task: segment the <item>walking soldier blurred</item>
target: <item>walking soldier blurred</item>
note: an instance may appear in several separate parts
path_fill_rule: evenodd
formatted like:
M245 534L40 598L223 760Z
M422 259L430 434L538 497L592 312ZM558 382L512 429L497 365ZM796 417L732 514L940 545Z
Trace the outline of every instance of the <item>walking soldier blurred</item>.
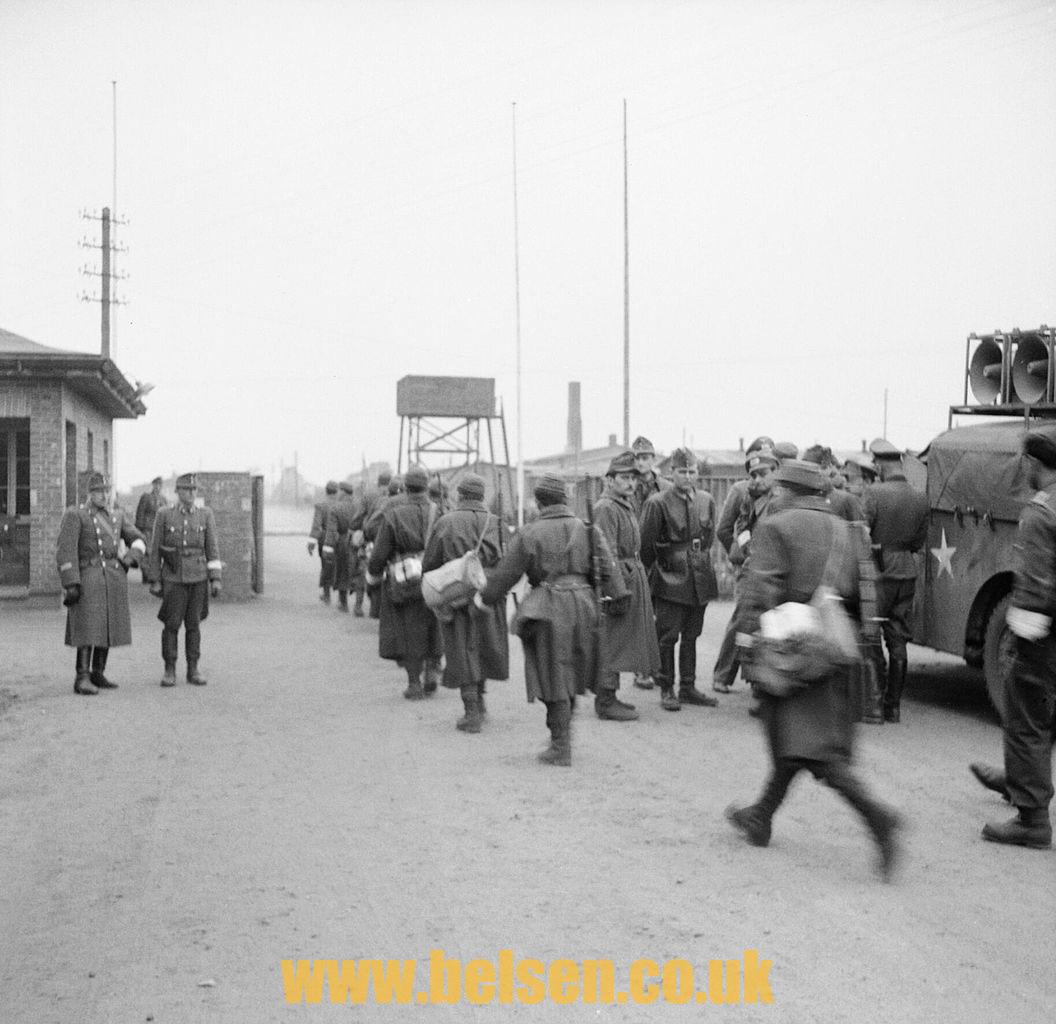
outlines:
M564 481L547 474L538 480L533 490L540 514L513 537L509 550L488 574L488 584L476 600L477 606L497 605L524 574L533 588L521 602L510 628L522 641L528 702L541 699L547 707L546 721L551 737L550 747L538 756L543 763L561 766L571 765L571 710L576 696L595 683L599 666L598 612L591 580L596 565L603 594L617 602L628 594L620 573L616 573L605 539L595 528L593 543L586 525L568 509Z
M211 508L195 506L197 483L193 474L182 474L176 481L178 504L159 511L150 545L151 565L160 569L160 575L152 582L151 593L163 599L157 618L163 623L162 650L164 669L161 686L174 687L180 625L185 631L186 680L193 685L205 685L207 681L198 671L201 645L200 623L208 617L210 596L219 597L221 590L221 569L215 520Z
M436 508L427 497L428 475L423 467L412 464L405 476L406 495L388 504L381 513L377 535L368 564L368 583L386 576L380 591L379 655L384 659L393 660L405 670L408 682L404 697L413 700L421 699L437 688L435 678L422 679L423 666L436 675L441 653L438 623L434 614L426 605L421 595L421 562L429 533L436 519ZM405 593L400 593L400 566L409 567L415 564L417 572L417 587L410 586ZM407 583L414 584L413 569L412 574Z
M151 490L142 494L137 504L135 519L135 527L147 542L152 535L154 522L159 509L168 505L168 501L161 491L163 482L162 477L158 476L151 481ZM141 567L143 571L142 582L149 585L151 572L145 563L145 557L141 561Z
M1046 849L1053 843L1049 806L1053 796L1052 747L1056 725L1056 638L1053 634L1053 620L1056 615L1056 444L1043 433L1027 433L1022 448L1029 468L1031 486L1038 491L1021 512L1016 543L1014 587L1007 622L1015 637L1015 657L1005 693L1004 739L1004 780L995 777L992 782L1004 781L1004 793L1017 811L1017 817L1002 823L987 823L982 834L988 841ZM994 786L976 773L986 785Z
M128 597L127 570L145 555L146 547L142 533L126 520L123 511L108 509L109 483L102 474L92 473L88 481L89 498L84 506L66 510L61 521L57 545L57 563L67 611L65 644L76 649L75 694L94 695L101 689L113 689L118 686L105 677L109 648L131 644L131 627ZM123 540L130 550L123 559L118 559L118 545Z
M442 682L445 687L460 690L465 713L457 723L457 729L471 733L479 733L485 711L484 698L485 680L508 680L509 667L507 627L504 603L480 610L471 600L451 610L440 621L445 663ZM500 523L484 505L485 485L483 478L474 473L467 473L457 482L457 507L438 518L429 539L423 560L423 572L428 572L473 550L477 551L482 565L486 568L494 566L500 558Z
M332 549L328 550L330 546L325 543L324 538L329 510L336 500L339 485L334 481L329 481L325 486L325 498L314 505L313 516L307 547L309 556L314 554L317 544L319 549L320 564L319 586L321 590L320 599L325 603L330 604L334 570L334 557Z
M596 689L595 710L600 718L619 721L632 720L639 716L633 706L617 698L620 671L629 671L648 678L660 669L659 649L648 579L640 556L641 538L637 516L632 503L637 474L634 452L626 451L612 459L606 474L608 486L605 495L594 504L594 522L605 539L629 593L625 613L618 615L607 614L603 621L603 662Z
M356 614L361 617L364 585L362 568L359 563L362 544L363 504L355 498L353 484L343 480L339 485L340 494L335 502L328 508L324 534L324 549L330 549L334 560L333 585L338 594L339 610L345 613L349 611L348 594L351 589L356 591Z
M907 645L910 635L910 619L918 570L915 556L922 549L927 537L929 507L927 499L907 482L902 465L902 453L885 439L876 439L869 445L879 468L880 481L866 488L862 500L865 519L870 533L878 570L877 587L878 615L883 619L882 632L888 655L883 701L884 721L895 723L900 721L900 704L907 673ZM885 666L881 647L874 645L880 679L884 679Z
M655 612L660 656L661 707L676 712L683 703L701 706L714 706L718 701L696 690L696 642L701 633L707 604L718 592L710 551L715 531L715 503L709 492L696 490L696 457L689 448L677 448L670 457L675 486L652 495L645 503L641 524L642 558L648 571ZM678 645L678 673L679 693L675 693L675 649Z
M399 494L402 489L402 482L395 483L390 472L381 472L377 478L377 489L365 498L363 530L364 534L364 560L368 564L381 519L381 513L391 497ZM372 583L366 577L369 573L365 569L365 582L366 592L370 602L369 616L377 620L380 616L381 599L380 594L382 583Z
M898 816L871 796L851 767L854 731L847 669L835 665L818 680L796 679L796 686L780 697L765 692L762 699L772 762L771 774L759 798L749 807L729 807L727 817L756 847L769 844L772 820L796 774L805 769L839 793L862 815L874 836L880 851L880 871L885 880L890 878L897 854ZM757 526L752 541L752 555L746 572L743 622L746 635L758 632L761 615L789 601L808 605L822 581L841 598L852 615L860 607L859 565L866 557L864 537L837 515L823 496L827 479L816 464L789 458L774 474L779 490L773 510Z

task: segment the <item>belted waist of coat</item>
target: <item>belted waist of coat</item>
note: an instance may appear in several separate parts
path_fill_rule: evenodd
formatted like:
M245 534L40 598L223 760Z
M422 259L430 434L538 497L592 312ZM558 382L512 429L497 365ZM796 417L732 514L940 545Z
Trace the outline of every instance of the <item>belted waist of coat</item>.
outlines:
M696 544L703 548L703 538L698 537L689 541L681 542L672 542L658 545L662 550L671 551L690 550Z
M80 560L79 564L82 569L88 567L99 567L118 568L122 567L121 562L116 558L102 558L97 556L92 558Z
M561 574L549 578L543 581L543 585L555 590L590 589L591 586L587 577L582 574Z

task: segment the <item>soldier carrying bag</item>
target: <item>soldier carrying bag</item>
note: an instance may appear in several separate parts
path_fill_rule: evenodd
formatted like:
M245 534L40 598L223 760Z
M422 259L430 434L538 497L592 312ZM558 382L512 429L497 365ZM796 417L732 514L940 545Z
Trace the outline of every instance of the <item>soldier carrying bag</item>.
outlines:
M391 603L396 606L402 606L422 599L422 562L424 550L407 554L389 561L386 574L386 584ZM431 504L423 533L423 543L427 543L432 527L436 509Z
M479 554L491 517L490 513L486 513L486 517L475 548L424 574L422 578L421 592L427 606L431 608L441 622L451 621L455 610L467 606L472 600L474 593L483 589L487 581Z

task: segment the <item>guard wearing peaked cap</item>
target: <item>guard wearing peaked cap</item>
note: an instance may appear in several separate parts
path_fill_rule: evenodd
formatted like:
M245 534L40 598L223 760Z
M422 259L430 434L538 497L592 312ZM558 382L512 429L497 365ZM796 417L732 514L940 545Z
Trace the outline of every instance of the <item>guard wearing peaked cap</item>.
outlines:
M659 651L648 580L641 558L641 539L638 518L632 501L637 475L634 451L624 451L611 460L606 476L607 486L605 493L594 505L594 522L606 541L629 592L624 607L610 604L603 625L603 662L596 693L595 708L599 718L618 721L634 720L638 717L634 706L617 699L620 671L634 672L637 678L651 678L660 668Z
M221 592L221 563L214 515L211 509L196 504L197 480L193 474L182 474L176 479L177 505L160 510L150 544L150 564L155 574L150 591L163 599L158 617L162 622L163 687L174 687L180 626L184 627L187 683L202 686L208 681L198 671L201 649L200 623L208 617L210 596L217 599Z
M674 486L653 495L645 502L641 523L642 560L647 570L652 594L660 657L661 706L668 710L678 711L683 703L710 707L718 702L696 689L696 644L702 630L706 605L717 593L717 583L711 561L711 546L714 538L716 514L714 501L709 492L697 489L697 459L691 450L685 447L674 450L670 461ZM678 694L675 693L676 669L676 645L678 649L677 668Z
M82 507L66 510L60 524L56 557L67 613L65 643L76 649L75 694L94 695L101 689L112 689L118 686L105 676L109 648L131 644L131 627L126 576L129 566L139 562L146 549L144 537L126 518L122 510L109 508L109 482L102 474L92 473L88 480L89 498ZM124 558L118 558L118 547L122 540L130 549Z
M907 643L911 635L910 620L918 571L918 558L927 538L929 511L928 499L908 483L903 468L901 452L886 440L878 438L869 447L879 466L880 481L864 489L862 500L863 513L870 533L878 572L877 585L877 613L885 620L882 625L883 642L887 649L887 663L880 645L875 646L876 668L880 679L884 680L883 715L886 722L900 722L900 704L907 673Z
M331 480L325 485L323 498L315 503L307 548L309 556L313 555L318 544L320 563L319 585L321 589L320 600L327 605L331 600L331 590L333 586L334 568L333 550L328 551L324 539L328 512L336 501L339 488L337 481Z

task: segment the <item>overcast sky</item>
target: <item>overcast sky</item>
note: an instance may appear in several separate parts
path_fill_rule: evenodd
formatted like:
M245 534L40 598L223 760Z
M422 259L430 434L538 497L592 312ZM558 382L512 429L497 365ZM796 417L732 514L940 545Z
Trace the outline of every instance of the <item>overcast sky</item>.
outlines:
M2 0L0 10L0 326L55 348L99 350L99 307L76 299L99 284L78 274L98 256L76 244L99 227L78 214L113 202L112 79L117 81L117 203L125 305L116 309L115 359L126 376L154 383L145 418L118 425L116 477L123 488L171 469L271 470L294 459L315 482L397 454L396 380L407 373L495 376L516 455L516 351L512 103L516 101L524 457L564 448L568 381L582 381L585 447L622 433L623 263L622 100L628 104L631 316L631 437L644 432L659 446L733 447L757 433L848 448L881 433L887 388L889 438L918 449L946 425L948 404L961 401L966 334L1056 322L1056 5L1043 2L677 2L673 0L302 2Z

